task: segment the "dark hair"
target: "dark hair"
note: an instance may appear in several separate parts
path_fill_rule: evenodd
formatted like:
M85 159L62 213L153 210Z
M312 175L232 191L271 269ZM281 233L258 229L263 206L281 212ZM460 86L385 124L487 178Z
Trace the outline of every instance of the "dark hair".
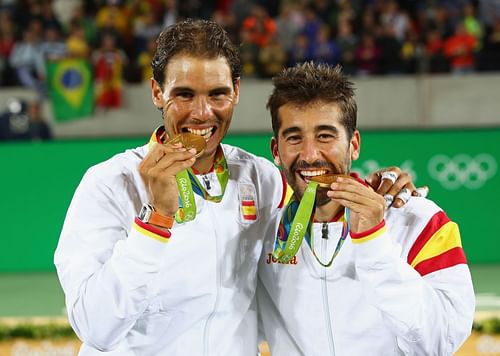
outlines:
M157 47L155 55L152 61L153 77L162 88L165 77L165 71L169 61L178 54L187 54L197 57L212 59L219 57L224 57L230 67L233 85L236 83L240 76L241 70L241 63L237 47L231 42L225 30L216 22L203 20L187 20L173 25L162 31L157 40Z
M336 67L326 64L316 64L312 62L306 62L284 70L273 78L273 91L268 100L267 107L271 114L274 137L278 140L278 134L281 124L278 115L279 108L287 103L291 103L306 106L317 102L334 103L338 104L342 115L340 119L341 123L346 129L349 139L351 138L353 133L356 129L357 113L357 106L354 95L354 86L342 72L342 68L338 65Z

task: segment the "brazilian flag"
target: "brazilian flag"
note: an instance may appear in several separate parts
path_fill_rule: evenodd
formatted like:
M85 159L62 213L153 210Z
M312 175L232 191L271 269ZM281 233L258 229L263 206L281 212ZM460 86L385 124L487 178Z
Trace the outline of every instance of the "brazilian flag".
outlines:
M57 61L51 61L47 63L47 78L49 93L51 98L54 116L57 121L66 121L91 116L93 109L93 84L91 68L90 64L84 59L64 59Z

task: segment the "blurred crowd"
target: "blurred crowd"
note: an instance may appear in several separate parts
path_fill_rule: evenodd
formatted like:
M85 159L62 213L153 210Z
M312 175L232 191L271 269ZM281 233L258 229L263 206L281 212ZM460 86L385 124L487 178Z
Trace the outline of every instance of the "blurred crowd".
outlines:
M343 64L345 71L353 75L432 73L467 73L478 71L500 70L500 0L307 0L210 0L60 0L65 6L56 6L57 0L0 0L0 86L22 85L36 90L42 100L47 96L45 82L47 61L70 57L85 58L92 62L96 86L101 78L119 77L128 82L148 81L151 77L150 63L155 49L155 38L162 29L182 19L191 18L214 19L224 26L234 41L240 44L244 76L265 78L273 75L285 66L309 60ZM110 96L106 101L119 105L120 98Z

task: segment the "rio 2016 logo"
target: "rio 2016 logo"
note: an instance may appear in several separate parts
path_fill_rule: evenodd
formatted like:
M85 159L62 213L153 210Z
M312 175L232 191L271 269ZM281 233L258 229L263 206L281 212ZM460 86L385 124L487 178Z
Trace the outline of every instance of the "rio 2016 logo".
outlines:
M428 169L430 176L438 181L445 189L454 190L464 187L472 190L476 190L480 188L491 178L497 173L497 160L490 154L486 153L482 153L475 156L471 156L467 154L458 154L452 157L442 154L436 155L431 158L428 163Z

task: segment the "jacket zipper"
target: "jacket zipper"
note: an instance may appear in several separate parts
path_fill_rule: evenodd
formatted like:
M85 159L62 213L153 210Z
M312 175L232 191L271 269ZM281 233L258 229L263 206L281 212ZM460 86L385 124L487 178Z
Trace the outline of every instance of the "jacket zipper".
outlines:
M326 279L327 271L327 267L321 266L321 274L322 292L324 311L326 331L331 356L335 356L335 347L333 337L332 323L330 317L330 313L328 293L327 278ZM322 260L325 261L328 257L327 249L328 241L328 223L324 222L321 228L322 240Z
M218 253L218 245L217 232L214 228L215 246L216 270L216 294L215 301L213 309L211 313L208 317L206 321L203 336L204 351L203 354L204 356L210 355L209 348L210 350L210 343L209 345L210 335L209 337L211 325L217 311L219 302L220 291L221 287L220 284L221 278L220 273L221 275L221 269L219 264ZM212 221L216 221L214 215ZM211 212L212 213L211 209L207 209Z

